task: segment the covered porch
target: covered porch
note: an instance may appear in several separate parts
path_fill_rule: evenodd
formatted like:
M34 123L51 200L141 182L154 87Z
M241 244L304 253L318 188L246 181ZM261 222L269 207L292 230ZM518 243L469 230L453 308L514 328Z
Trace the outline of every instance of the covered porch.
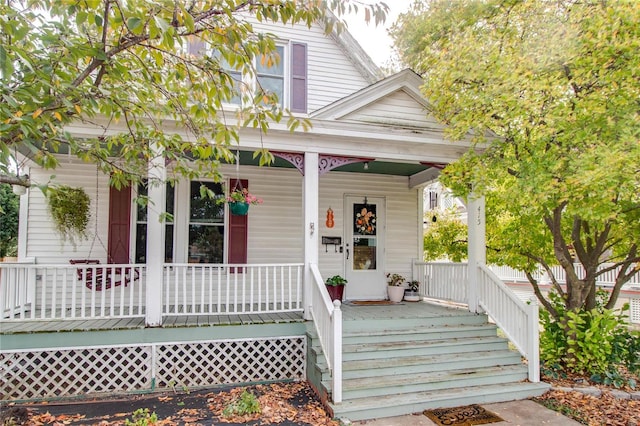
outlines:
M227 383L308 378L336 411L353 404L353 379L351 354L369 350L376 341L387 338L397 342L407 338L414 342L427 330L440 341L449 338L438 329L449 330L462 324L469 339L481 338L484 333L495 334L495 324L487 325L487 317L469 311L469 265L413 262L414 276L421 280L420 294L423 302L404 302L398 305L364 306L348 302L331 302L317 266L311 265L314 280L309 311L312 321L304 321L301 264L260 265L164 265L162 327L150 328L145 325L146 299L142 294L148 289L148 276L142 265L94 265L81 268L139 268L139 278L127 285L114 285L104 290L89 289L85 282L79 280L75 266L19 265L1 265L3 317L0 321L2 348L0 365L8 378L2 393L9 400L64 398L92 394L154 391L179 386L195 388ZM493 299L492 315L530 363L530 368L519 366L517 375L537 382L537 335L528 334L537 322L537 306L524 304L491 279L490 271L486 270L484 281L476 290L481 296L478 304L489 307ZM387 358L407 359L414 365L419 354L389 352ZM354 329L361 342L355 342L360 349L353 349ZM316 361L320 358L323 371L318 373ZM384 324L385 332L378 330L376 324ZM24 303L12 306L21 296ZM252 373L245 375L238 373L244 369ZM143 371L142 379L137 379L139 371Z

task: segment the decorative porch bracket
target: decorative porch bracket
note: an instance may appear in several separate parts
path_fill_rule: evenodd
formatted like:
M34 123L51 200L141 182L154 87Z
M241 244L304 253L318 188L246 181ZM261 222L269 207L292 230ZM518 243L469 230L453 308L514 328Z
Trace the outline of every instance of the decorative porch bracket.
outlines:
M345 165L354 163L375 161L373 158L339 156L323 154L319 154L319 158L318 165L319 175L322 175L338 167ZM276 151L270 151L275 156L291 163L304 177L305 173L305 154Z
M369 162L375 160L372 158L365 158L351 157L341 156L325 155L321 154L319 160L319 174L322 175L336 168L344 165L362 162Z

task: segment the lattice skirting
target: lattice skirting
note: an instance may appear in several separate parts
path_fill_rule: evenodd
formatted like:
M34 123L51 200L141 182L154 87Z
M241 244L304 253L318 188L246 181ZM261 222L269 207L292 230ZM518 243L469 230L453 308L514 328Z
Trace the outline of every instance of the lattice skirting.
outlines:
M287 336L287 337L130 345L124 346L96 346L77 348L7 351L0 352L0 394L2 400L32 400L139 391L161 390L173 387L180 388L194 388L222 384L230 384L305 378L306 339L302 336Z

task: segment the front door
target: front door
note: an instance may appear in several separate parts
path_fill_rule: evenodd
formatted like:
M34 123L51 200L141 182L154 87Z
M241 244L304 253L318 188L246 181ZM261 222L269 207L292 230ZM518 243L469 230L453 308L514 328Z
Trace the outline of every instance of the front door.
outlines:
M345 196L345 249L344 253L346 266L345 270L348 283L346 287L346 300L365 300L384 299L386 295L386 287L383 264L384 252L384 227L385 199L381 197Z

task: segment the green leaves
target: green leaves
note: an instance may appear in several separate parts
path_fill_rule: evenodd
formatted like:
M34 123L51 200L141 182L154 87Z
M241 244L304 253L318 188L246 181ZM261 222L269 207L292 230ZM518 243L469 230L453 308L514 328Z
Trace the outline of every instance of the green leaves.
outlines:
M146 161L150 158L149 141L156 141L164 148L176 171L190 177L195 173L217 179L216 161L228 158L228 146L238 142L240 128L250 126L268 132L270 122L285 121L290 129L309 128L309 123L282 109L274 96L248 91L230 75L229 69L255 79L255 58L274 56L276 35L255 30L245 14L252 14L261 21L311 25L324 20L329 28L334 18L320 2L302 2L291 0L270 0L247 2L207 0L196 3L170 0L113 2L94 0L79 2L44 0L17 0L0 4L0 139L0 173L9 173L7 165L16 149L31 153L31 158L46 168L58 165L55 154L61 145L84 160L94 162L113 177L112 184L122 185L124 180L139 181L146 173ZM111 130L100 140L78 140L62 130L79 117L109 123ZM235 96L241 96L244 104L237 115L232 111L221 112ZM186 47L197 38L203 45L198 54L188 53ZM182 132L164 132L169 117ZM372 17L380 18L383 7L370 5ZM272 161L268 153L260 151L261 165ZM332 0L330 6L340 4L346 7L349 3ZM190 142L181 139L188 134Z
M473 189L487 198L487 229L499 262L530 270L537 264L550 265L581 263L587 270L594 271L601 262L621 263L638 261L640 196L640 122L638 114L640 56L632 54L640 48L640 2L548 2L480 0L457 2L435 0L416 3L411 11L400 18L392 33L403 60L425 76L423 91L433 107L432 114L448 125L447 134L452 140L465 139L474 142L474 150L444 170L440 180L462 197ZM593 274L581 279L573 274L568 285L576 289L588 288L595 292ZM571 309L592 308L593 300L584 292L577 291L584 296L565 301ZM576 248L577 258L571 258L568 247ZM622 276L617 285L625 283Z

